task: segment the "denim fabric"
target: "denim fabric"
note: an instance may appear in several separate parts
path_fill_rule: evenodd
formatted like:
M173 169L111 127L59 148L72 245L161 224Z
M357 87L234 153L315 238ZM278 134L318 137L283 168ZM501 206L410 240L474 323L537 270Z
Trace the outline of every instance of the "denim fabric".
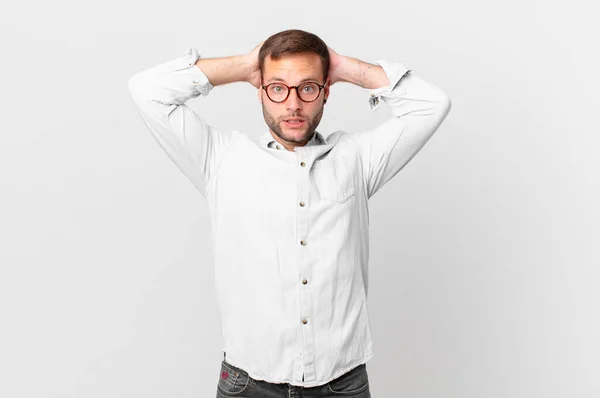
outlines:
M328 383L319 386L306 388L285 383L271 383L261 380L256 380L249 376L246 371L223 360L221 366L217 388L217 398L229 398L233 397L242 398L329 398L337 397L356 398L371 398L366 364L362 364L356 367Z

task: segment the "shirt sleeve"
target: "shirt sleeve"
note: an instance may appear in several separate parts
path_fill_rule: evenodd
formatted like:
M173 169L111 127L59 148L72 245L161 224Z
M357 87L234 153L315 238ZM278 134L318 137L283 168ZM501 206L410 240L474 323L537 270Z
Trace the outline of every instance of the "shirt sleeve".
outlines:
M134 74L128 81L129 92L138 111L149 131L169 157L194 185L206 198L210 180L215 176L219 164L225 152L240 133L233 131L221 131L209 124L185 104L189 99L207 95L213 87L207 77L195 63L200 56L196 48L187 48L182 55L172 60Z
M368 197L370 198L408 163L428 141L441 124L451 109L451 99L440 88L412 74L405 64L385 61L375 61L386 73L391 85L376 89L368 90L370 110L375 111L384 101L389 107L393 115L391 119L372 130L352 134L353 138L358 142L367 186Z

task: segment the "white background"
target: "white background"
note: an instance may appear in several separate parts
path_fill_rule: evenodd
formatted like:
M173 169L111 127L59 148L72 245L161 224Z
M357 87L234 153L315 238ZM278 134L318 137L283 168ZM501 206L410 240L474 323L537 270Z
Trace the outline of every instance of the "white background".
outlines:
M371 272L369 303L377 356L367 364L373 397L514 398L594 397L600 395L600 255L598 247L600 220L599 148L599 89L596 13L581 1L427 1L332 2L318 1L256 3L136 1L13 3L1 13L0 252L0 397L72 397L99 398L215 397L221 358L220 317L216 303L206 202L149 135L128 94L127 81L135 72L171 60L193 45L205 58L244 54L270 35L284 29L299 28L315 33L337 52L370 62L384 58L405 63L416 75L437 85L452 98L452 110L434 137L406 167L371 200ZM245 82L218 87L208 97L191 100L189 105L217 127L242 130L255 138L267 131L254 88ZM341 83L333 87L319 131L327 135L339 129L352 133L377 125L392 115L385 106L371 114L363 88Z

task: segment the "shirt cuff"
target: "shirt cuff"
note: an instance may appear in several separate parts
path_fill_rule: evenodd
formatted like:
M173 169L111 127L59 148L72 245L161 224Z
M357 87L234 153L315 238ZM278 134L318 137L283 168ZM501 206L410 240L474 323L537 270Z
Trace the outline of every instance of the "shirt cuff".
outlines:
M392 97L396 94L406 94L404 93L397 93L398 90L403 91L397 86L402 77L411 72L406 65L402 63L380 60L374 62L374 64L381 66L385 72L390 82L390 85L379 88L367 90L369 94L369 107L372 112L378 109L383 99L387 97Z
M214 87L210 82L208 78L199 67L195 65L196 62L201 56L195 47L188 47L180 57L175 60L175 65L174 72L182 72L188 74L191 78L191 91L192 89L191 98L201 95L206 97L208 94Z

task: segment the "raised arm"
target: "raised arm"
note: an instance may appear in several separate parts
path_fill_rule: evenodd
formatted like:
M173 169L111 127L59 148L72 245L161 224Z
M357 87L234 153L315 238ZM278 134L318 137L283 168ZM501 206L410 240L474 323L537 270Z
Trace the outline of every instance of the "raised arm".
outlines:
M365 180L369 199L405 166L421 149L439 127L451 109L451 99L439 87L416 76L402 63L386 61L377 61L373 65L354 58L339 55L330 49L331 66L329 74L333 84L337 81L351 82L368 90L370 110L375 111L383 101L389 106L393 115L391 119L372 130L352 134L351 137L357 142L363 162Z
M240 133L236 131L222 131L208 124L205 119L189 108L186 103L189 99L207 95L217 85L240 81L245 81L254 85L258 68L258 51L261 44L247 55L207 59L202 59L195 48L189 48L180 56L172 60L136 73L128 80L128 87L136 108L152 135L171 159L202 194L206 197L211 183L220 162L229 147Z
M354 84L367 89L376 89L390 84L386 73L382 67L378 65L368 63L352 57L340 55L336 53L333 49L329 48L330 62L330 66L328 74L330 86L337 82L346 82Z
M258 88L260 80L260 73L258 59L258 54L263 42L262 42L251 51L250 54L219 58L199 58L194 64L201 69L213 86L216 86L238 81L243 81L248 82Z

